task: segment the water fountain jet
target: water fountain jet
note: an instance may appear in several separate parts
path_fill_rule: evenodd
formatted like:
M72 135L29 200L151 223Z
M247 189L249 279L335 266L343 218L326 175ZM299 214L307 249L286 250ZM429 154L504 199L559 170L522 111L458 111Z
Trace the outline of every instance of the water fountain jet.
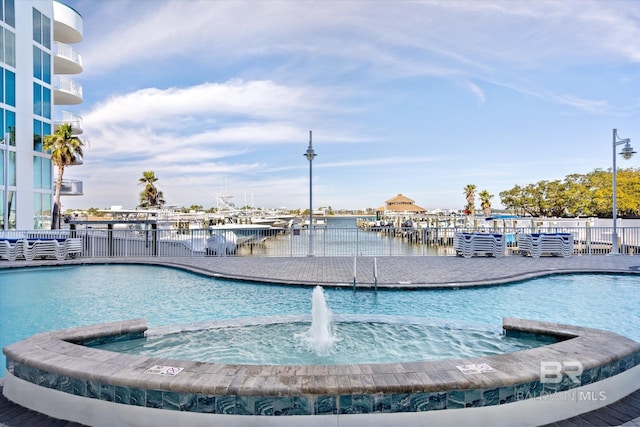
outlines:
M331 311L327 305L322 286L315 286L312 297L312 321L309 330L300 336L301 340L306 344L307 348L315 353L319 356L327 355L331 352L337 339L333 328Z

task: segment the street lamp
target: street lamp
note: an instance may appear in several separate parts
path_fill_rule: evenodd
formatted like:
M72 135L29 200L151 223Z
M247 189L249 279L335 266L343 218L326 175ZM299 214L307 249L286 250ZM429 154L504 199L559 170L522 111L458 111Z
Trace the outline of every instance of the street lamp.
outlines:
M313 256L313 230L312 232L313 225L312 190L312 163L313 159L317 156L314 151L312 145L312 131L309 131L309 145L305 154L304 155L309 162L309 249L308 256Z
M612 249L609 255L619 255L618 245L617 224L617 178L616 155L616 147L619 145L625 144L620 153L620 154L625 160L629 159L636 153L630 145L630 138L620 139L617 133L617 129L613 129L613 139L612 143L613 151L613 156L612 183L613 181L612 210L613 227L612 236Z

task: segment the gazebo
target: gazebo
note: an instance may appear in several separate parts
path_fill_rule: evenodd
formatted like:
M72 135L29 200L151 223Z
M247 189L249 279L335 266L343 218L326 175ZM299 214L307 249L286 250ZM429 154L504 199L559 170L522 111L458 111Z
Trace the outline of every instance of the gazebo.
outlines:
M421 207L415 204L415 201L399 193L397 196L385 201L385 205L375 210L377 219L381 219L381 216L392 216L397 217L403 215L427 214L427 209Z

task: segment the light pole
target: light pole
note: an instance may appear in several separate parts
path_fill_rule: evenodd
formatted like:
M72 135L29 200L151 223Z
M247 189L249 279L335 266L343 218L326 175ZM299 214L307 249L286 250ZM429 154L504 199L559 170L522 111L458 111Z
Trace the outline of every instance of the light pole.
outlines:
M312 131L309 131L309 145L305 154L304 155L309 162L309 227L309 249L308 256L314 256L313 245L313 220L312 197L312 163L313 159L317 156L314 151L312 145Z
M620 153L625 160L629 159L636 153L630 145L630 138L620 139L617 133L617 129L613 129L613 137L612 144L613 150L612 181L613 185L612 206L613 232L612 230L612 248L609 255L619 255L617 228L617 178L616 155L616 147L619 145L625 144Z

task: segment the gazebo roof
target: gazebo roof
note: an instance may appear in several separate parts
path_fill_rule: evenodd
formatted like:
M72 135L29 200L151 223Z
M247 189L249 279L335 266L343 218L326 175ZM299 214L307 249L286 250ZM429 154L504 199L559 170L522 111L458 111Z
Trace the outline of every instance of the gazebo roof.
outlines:
M417 206L413 200L399 193L398 195L390 199L385 202L385 205L375 210L378 212L393 212L400 213L404 212L417 213L422 213L427 212L427 209Z
M386 205L397 204L413 204L416 202L400 193L398 195L386 201L385 202Z

